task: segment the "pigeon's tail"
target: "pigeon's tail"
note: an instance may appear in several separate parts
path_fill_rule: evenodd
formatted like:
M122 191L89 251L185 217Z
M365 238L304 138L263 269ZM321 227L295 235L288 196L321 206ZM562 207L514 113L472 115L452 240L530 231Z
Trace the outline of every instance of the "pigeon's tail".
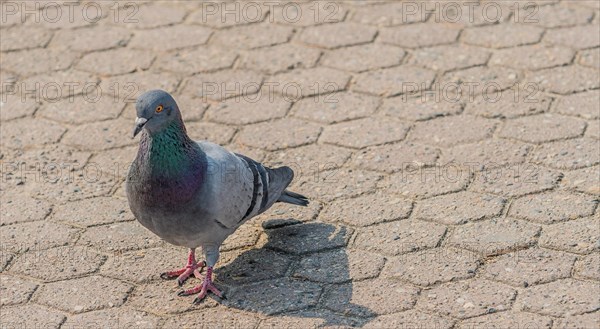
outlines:
M281 195L277 201L277 202L281 202L302 206L306 206L309 204L309 200L303 195L286 190L281 194Z

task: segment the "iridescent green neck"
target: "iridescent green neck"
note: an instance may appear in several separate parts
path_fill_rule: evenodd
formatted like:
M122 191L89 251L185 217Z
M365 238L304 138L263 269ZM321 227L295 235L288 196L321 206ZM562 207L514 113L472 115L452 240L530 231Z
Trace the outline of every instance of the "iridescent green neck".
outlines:
M192 140L187 136L185 128L182 123L175 120L161 132L146 136L148 162L153 172L157 174L162 173L167 175L180 173L181 171L186 170L190 163L190 159L196 157L197 148Z

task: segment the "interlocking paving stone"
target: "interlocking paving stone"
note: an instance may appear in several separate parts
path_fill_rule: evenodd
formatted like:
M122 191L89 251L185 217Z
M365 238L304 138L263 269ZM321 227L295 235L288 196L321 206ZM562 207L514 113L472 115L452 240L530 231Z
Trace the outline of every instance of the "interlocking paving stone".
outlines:
M75 53L69 52L65 52L59 49L54 48L42 49L35 49L27 50L3 53L2 59L0 59L0 63L3 69L13 71L18 74L27 76L51 71L63 70L69 68L78 55ZM33 58L36 60L29 60Z
M117 307L123 304L127 298L128 293L132 290L132 286L123 282L99 276L90 276L82 278L65 281L60 281L46 284L38 290L34 297L36 302L45 305L72 313L79 313L111 307ZM79 298L71 298L76 294Z
M423 249L436 247L446 232L446 227L441 225L413 220L404 220L371 226L359 229L358 234L354 243L358 248L374 252L382 253L386 255L393 256Z
M156 248L130 251L118 254L110 255L106 261L102 266L99 273L104 276L139 283L146 282L159 279L161 273L183 267L186 262L187 256L187 251L183 248L169 248Z
M107 94L99 97L93 96L79 96L75 97L71 100L45 104L38 111L39 115L50 120L57 121L68 124L77 124L115 119L119 116L125 106L125 103L117 102Z
M428 199L417 201L413 216L415 218L433 221L445 224L463 224L467 222L490 218L500 215L503 209L506 200L491 195L479 194L465 191L457 193L443 195Z
M579 52L578 57L578 63L581 65L596 68L600 68L600 49L595 48L595 49L584 50Z
M271 151L314 143L317 139L321 131L321 127L317 124L295 119L283 119L277 121L261 123L245 126L238 134L236 140L246 145Z
M404 312L378 316L366 324L363 328L368 329L400 328L417 328L421 327L425 328L448 329L452 328L453 322L450 318L442 317L436 314L434 315L414 310L409 310Z
M92 156L89 161L90 166L93 166L103 172L116 178L124 179L128 172L129 168L135 157L137 152L138 146L131 146L127 147L102 151ZM123 219L128 217L121 215ZM125 208L118 210L127 210Z
M579 49L593 48L600 45L600 35L596 34L597 26L591 25L585 25L581 26L555 29L548 30L544 37L544 41L553 44L558 44L568 46L572 48Z
M3 308L3 312L2 325L8 328L37 328L58 329L65 320L65 316L61 313L48 308L33 304L27 304L27 305L15 307L10 307Z
M596 166L594 167L584 168L577 170L569 171L565 172L563 179L561 180L561 184L563 184L570 188L574 189L578 191L593 194L600 195L600 175L597 174L600 172L600 167Z
M489 314L466 320L461 321L456 328L462 329L473 328L522 328L531 327L541 329L550 329L553 323L552 318L536 314L509 310L510 311Z
M517 299L515 307L526 311L545 315L558 316L575 315L594 311L600 309L600 300L597 298L600 293L600 287L595 283L570 279L565 279L552 282L544 285L540 285L524 290Z
M61 328L69 329L95 327L116 328L137 328L135 327L151 329L158 328L158 326L160 319L159 317L149 313L127 308L116 308L77 314L72 316L68 316L67 320L62 324Z
M595 79L597 75L597 71L591 68L579 66L580 65L570 65L542 70L531 73L529 80L537 85L541 89L560 94L569 94L597 88L600 87L600 82Z
M453 43L458 37L460 30L459 29L442 24L435 24L417 23L390 28L384 28L380 29L378 39L379 42L387 43L409 48L417 48L433 46Z
M160 238L152 233L137 222L123 222L119 223L111 224L100 226L90 227L84 232L78 241L78 245L89 247L106 252L123 251L147 248L157 246L160 242Z
M594 253L583 257L578 260L575 267L575 275L578 277L600 281L600 253Z
M453 146L447 149L443 150L438 163L443 166L449 163L455 163L477 168L493 167L498 166L515 163L521 163L525 161L526 157L534 147L524 143L506 140L487 139L479 142Z
M93 74L73 69L68 69L70 70L47 73L38 74L22 80L20 87L21 97L25 96L25 103L32 101L38 101L44 103L62 103L61 98L66 102L70 102L73 96L79 95L85 92L86 97L91 100L95 100L100 94L100 90L96 90L99 78ZM30 90L36 90L34 94L26 92ZM22 98L19 103L23 103Z
M598 120L594 121L588 122L588 125L586 129L586 137L594 138L596 139L600 139L600 120Z
M0 278L1 285L0 286L0 290L2 297L0 297L0 305L3 306L17 304L21 304L27 302L31 296L38 287L36 283L27 280L12 276L8 275L2 275Z
M439 85L446 90L451 91L456 89L462 99L470 100L473 95L483 94L491 98L495 98L498 92L509 88L517 83L520 77L520 73L514 69L497 66L479 66L470 68L463 70L448 72L439 80Z
M466 224L464 225L455 227L448 240L448 245L459 247L478 252L486 256L491 256L501 254L528 247L534 244L541 229L539 226L531 224L527 222L508 218L501 218Z
M326 66L348 71L359 72L398 65L402 61L406 54L404 50L398 47L381 44L368 44L350 47L346 47L326 52L320 62L320 64Z
M471 27L464 30L461 36L462 41L468 44L492 48L504 48L537 43L541 38L544 31L543 29L535 25L519 24L509 24L501 24L478 27Z
M349 158L352 152L348 149L326 144L313 144L305 146L282 150L270 153L268 160L269 165L289 165L294 171L297 178L304 175L309 175L316 165L320 168L331 169L341 167Z
M196 75L187 80L184 87L183 92L205 100L213 100L218 101L233 97L237 99L256 99L257 96L246 96L257 93L261 86L263 80L262 75L254 72L242 70L226 70L212 73Z
M202 303L196 305L192 303L194 296L184 297L177 296L177 293L183 289L174 281L168 281L162 280L155 283L143 284L137 286L127 299L127 306L150 313L159 315L174 314L182 315L177 313L188 313L193 310L209 308L218 305L215 300L208 298ZM189 289L201 283L192 278L182 287L185 289ZM159 271L163 271L163 269L155 269ZM216 284L221 288L217 282Z
M239 67L273 74L296 68L309 68L313 67L321 55L321 51L317 49L302 46L294 44L287 43L268 47L255 49L248 51L242 52L239 62Z
M377 277L383 266L385 261L384 257L377 254L354 250L337 249L330 251L309 255L302 258L292 275L293 277L306 279L312 281L328 283L339 283L346 282L351 280L355 282L360 280Z
M254 24L253 25L237 27L232 28L215 32L215 34L211 39L211 43L218 44L241 49L250 49L270 46L287 42L293 33L294 29L286 26L271 24L262 25Z
M269 279L276 279L284 276L292 261L290 256L277 252L266 249L253 249L244 252L240 255L236 257L233 261L222 267L217 268L215 272L218 281L228 285L239 285L252 283Z
M398 141L404 139L409 129L409 125L396 119L388 118L379 118L374 117L339 123L325 127L320 139L321 142L355 148L361 148Z
M222 145L226 144L230 142L236 130L234 127L227 126L208 122L191 122L186 125L186 128L189 133L190 138L197 141L200 140L208 140L214 143Z
M288 97L287 98L295 101L301 98L316 95L322 95L324 101L329 100L335 100L336 92L340 91L345 89L350 79L349 75L342 71L324 67L317 67L280 73L267 79L264 84L268 92L275 91Z
M363 24L382 26L391 26L421 22L427 19L429 15L428 13L423 11L423 7L413 6L410 7L404 4L398 3L392 3L380 2L382 3L377 3L373 6L367 6L360 8L356 8L351 15L351 20Z
M121 21L125 24L120 24L128 27L138 29L146 29L175 24L182 21L186 14L185 10L177 6L164 5L167 3L147 3L140 5L134 3L136 9L136 14L128 20L122 18ZM119 19L115 21L119 24ZM126 12L131 12L131 9Z
M53 36L52 32L47 30L29 27L21 26L3 30L3 42L0 48L1 52L35 48L42 48L46 46Z
M383 95L390 96L427 89L430 87L436 75L430 70L412 66L403 65L396 67L364 72L355 77L355 83L352 87L353 90L376 95Z
M458 144L469 143L485 139L490 137L495 129L498 121L470 116L457 117L459 116L452 116L416 123L410 135L409 140L419 143L437 146L450 146Z
M557 319L555 322L555 328L560 329L570 329L574 328L579 329L592 328L598 325L598 317L600 314L597 310L596 312L579 315L571 316L566 316L565 318Z
M539 241L540 246L549 248L582 254L586 254L600 249L600 244L598 238L600 235L600 228L598 225L598 216L581 219L552 225L543 228Z
M581 117L585 119L598 119L600 116L598 109L598 104L600 101L600 91L596 90L582 93L574 94L563 97L558 100L554 110L558 113L566 115L571 115Z
M196 26L175 25L166 27L149 30L136 31L134 36L129 43L128 46L134 48L157 50L163 51L168 50L195 46L205 44L212 35L212 30L204 27ZM166 35L172 36L169 38L162 38ZM156 42L156 40L161 40L160 42Z
M187 75L202 72L214 71L231 67L238 56L235 51L224 51L223 48L215 46L207 46L193 49L184 49L171 53L162 55L156 59L153 66L157 69L182 73Z
M419 199L420 198L426 198L458 191L465 189L472 175L469 168L456 165L450 165L442 167L437 166L435 167L415 168L402 172L396 173L381 182L379 186L386 186L393 192L401 195Z
M126 29L118 27L102 26L97 26L88 28L72 30L61 30L57 31L52 39L51 46L65 49L65 51L71 51L90 52L125 46L132 36L132 32Z
M545 224L550 224L555 222L572 220L577 218L590 216L593 214L599 199L589 196L562 192L549 192L525 196L515 200L512 202L509 214L515 217Z
M227 304L246 310L258 311L265 314L269 315L286 311L292 311L299 310L313 306L317 303L322 291L322 287L315 283L304 281L288 279L278 279L260 282L238 287L229 293Z
M345 246L348 242L354 230L350 228L342 226L337 227L333 225L317 222L315 223L308 223L282 227L273 229L267 232L269 238L266 247L294 254L303 254L326 250Z
M3 272L12 260L14 258L14 254L12 252L8 252L4 250L1 254L0 252L0 273Z
M16 258L11 267L10 272L19 273L43 280L45 282L69 279L82 276L97 271L100 266L104 261L106 257L101 255L96 252L83 247L62 246L45 250L31 250Z
M99 52L94 52L86 55L77 63L77 68L84 71L92 72L103 75L115 75L129 73L141 69L141 70L149 68L155 58L155 55L147 51L135 50L124 48L120 48Z
M5 225L22 222L39 221L45 219L52 209L52 204L46 201L34 199L23 193L12 193L14 194L2 195L2 215L0 221L0 225Z
M375 314L388 314L407 310L413 307L416 301L419 290L413 286L389 279L373 279L336 286L329 292L325 307L339 313L361 316L367 316Z
M256 328L260 319L254 314L247 312L233 311L228 308L218 307L196 312L192 312L182 315L177 315L169 317L164 324L164 328L191 328L201 326L248 329Z
M377 173L368 171L345 168L335 169L313 170L302 177L298 177L296 181L292 182L292 187L299 193L310 196L315 199L325 201L331 201L341 197L350 198L365 193L374 191L378 182L382 176Z
M444 101L438 101L440 99L419 97L411 97L399 96L401 97L385 98L381 107L381 111L383 114L407 120L416 121L427 120L442 116L453 115L461 113L464 105L458 102Z
M292 103L277 95L262 95L255 100L234 97L212 106L206 113L206 119L212 121L226 124L243 125L280 118L284 116L290 108Z
M584 8L564 5L556 5L554 6L539 6L539 12L535 15L539 18L536 24L545 27L550 28L563 27L577 25L582 25L590 22L593 16L593 11Z
M306 207L299 207L292 205L281 203L277 203L270 208L270 211L256 217L253 221L254 223L259 224L265 229L268 229L282 226L296 224L300 222L305 222L313 220L317 217L322 206L318 201L310 199L310 204Z
M69 130L62 139L62 143L86 150L104 150L112 148L134 145L137 141L130 138L133 124L130 120L117 119L105 121L88 123L77 126ZM82 136L88 137L82 140Z
M338 23L307 27L300 33L296 39L297 41L314 46L326 48L335 48L371 42L374 38L377 32L376 28L357 24L349 22L342 22Z
M487 263L482 270L483 276L489 279L498 281L515 286L527 287L539 284L555 281L555 280L569 277L575 261L575 256L571 254L544 249L534 248L520 250L500 256L491 262Z
M444 45L435 47L415 49L409 62L435 70L439 70L444 72L452 70L468 68L474 66L483 65L487 63L490 57L490 52L483 48L467 46L449 45Z
M2 243L3 252L23 252L29 250L41 250L58 246L65 245L75 240L78 230L69 226L42 221L22 223L4 226L0 226L0 235Z
M32 116L34 112L38 109L39 105L34 98L29 98L24 101L22 101L20 96L10 95L2 95L3 100L0 103L0 121L4 123L4 122L15 119ZM5 83L2 80L0 83Z
M525 46L507 49L502 49L495 52L492 56L489 63L491 65L496 65L512 67L520 69L524 69L535 70L564 65L569 64L572 60L574 56L574 51L565 47L542 45L537 45Z
M506 310L510 308L517 291L504 285L481 279L472 279L474 280L446 283L435 287L430 290L423 292L417 305L427 310L443 315L447 315L458 318L464 319L482 315L493 312Z
M276 6L270 14L271 15L268 20L276 23L304 27L322 24L332 24L344 21L348 11L348 7L345 2L337 3L320 2L302 3L295 3L291 5Z
M123 117L134 119L136 116L134 108L136 99L145 91L151 89L162 89L169 92L174 92L181 80L173 74L166 72L159 73L150 71L137 71L132 73L105 78L101 82L98 89L102 92L100 101L106 102L108 98L113 104L117 108L121 103L134 105L131 108L126 106ZM184 115L190 111L177 102ZM88 98L92 100L95 98L93 92ZM175 97L178 102L179 97Z
M349 317L325 310L306 310L266 318L261 321L257 329L293 328L310 328L327 327L335 324L335 326L358 326L361 322Z
M380 103L379 99L375 97L357 93L347 92L337 92L333 94L325 97L321 95L302 99L295 103L292 109L292 115L300 118L327 123L334 123L369 116L376 110Z
M516 86L520 88L511 88L500 92L492 90L484 95L478 95L474 97L472 101L468 101L465 108L465 113L491 118L514 118L522 116L537 114L548 111L552 100L539 92L539 88L535 85L526 85Z
M531 116L514 119L507 122L498 133L499 137L512 138L532 143L541 143L581 136L586 126L585 122L579 119L552 114L540 114L542 115Z
M413 170L420 167L433 165L438 157L438 152L435 148L423 145L407 142L368 147L360 151L356 152L351 162L355 166L360 168L391 173L403 170ZM403 156L396 156L401 153Z
M13 121L9 124L3 125L3 128L0 133L0 143L10 148L20 149L35 145L43 145L57 143L66 130L63 126L50 121L41 119L23 118L23 119Z
M265 7L250 5L246 7L243 11L236 9L236 4L214 3L208 3L202 6L198 10L191 12L185 21L191 24L196 24L203 25L219 29L226 28L234 26L251 24L260 22L264 19L268 12L267 8Z
M445 282L465 279L473 277L481 262L480 257L476 254L466 250L454 248L436 248L403 255L389 259L381 276L396 278L421 286L428 286Z
M379 223L392 221L408 217L412 209L412 202L400 198L390 194L386 191L364 195L348 200L344 199L340 199L333 202L320 213L319 219L329 221L340 221L352 226L366 226ZM352 203L352 207L344 206L349 203Z

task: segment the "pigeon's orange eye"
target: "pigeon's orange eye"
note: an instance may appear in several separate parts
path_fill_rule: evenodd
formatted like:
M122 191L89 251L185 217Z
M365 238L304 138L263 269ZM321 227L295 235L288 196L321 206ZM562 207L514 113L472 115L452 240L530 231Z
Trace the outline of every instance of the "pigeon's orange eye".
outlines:
M159 105L155 110L156 113L159 113L163 111L163 106L161 105Z

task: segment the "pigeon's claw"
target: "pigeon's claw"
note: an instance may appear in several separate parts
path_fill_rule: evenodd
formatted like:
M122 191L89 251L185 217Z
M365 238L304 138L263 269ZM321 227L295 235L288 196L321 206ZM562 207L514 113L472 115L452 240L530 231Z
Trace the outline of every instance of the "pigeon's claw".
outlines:
M212 280L212 267L208 267L207 271L202 284L187 290L184 290L178 293L178 296L188 296L194 294L199 293L197 297L194 299L193 303L196 304L200 303L207 295L209 291L221 298L223 298L223 294L214 284Z
M201 280L201 271L206 265L206 261L197 262L195 258L194 251L190 250L187 264L184 268L165 272L160 275L161 278L166 280L176 278L179 286L182 286L192 274L197 278Z

